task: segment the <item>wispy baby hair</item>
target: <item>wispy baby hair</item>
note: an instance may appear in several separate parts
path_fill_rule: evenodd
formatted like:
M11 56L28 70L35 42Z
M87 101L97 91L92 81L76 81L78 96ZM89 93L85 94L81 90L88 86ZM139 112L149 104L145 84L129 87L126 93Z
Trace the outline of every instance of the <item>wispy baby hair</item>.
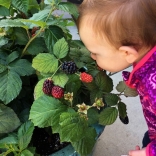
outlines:
M146 46L154 46L156 43L156 0L84 0L82 4L79 7L78 29L79 27L80 29L81 24L85 19L86 21L86 25L88 22L90 27L91 25L93 30L98 36L106 36L109 42L113 44L116 48L122 45L128 45L133 46L137 48L140 48L145 45Z

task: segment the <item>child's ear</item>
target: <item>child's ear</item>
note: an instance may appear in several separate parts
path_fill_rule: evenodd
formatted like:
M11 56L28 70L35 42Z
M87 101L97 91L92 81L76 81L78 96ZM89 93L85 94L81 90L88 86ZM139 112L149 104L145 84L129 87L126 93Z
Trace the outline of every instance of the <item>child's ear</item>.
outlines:
M134 48L130 46L121 46L119 49L119 50L122 55L123 56L124 56L127 62L131 64L132 63L133 63L137 60L139 56L138 51Z

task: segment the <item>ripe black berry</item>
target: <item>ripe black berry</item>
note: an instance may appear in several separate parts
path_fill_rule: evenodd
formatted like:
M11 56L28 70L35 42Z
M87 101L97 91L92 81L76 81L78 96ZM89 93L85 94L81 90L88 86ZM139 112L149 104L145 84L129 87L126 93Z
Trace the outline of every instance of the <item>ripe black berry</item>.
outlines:
M129 119L127 115L125 118L122 118L119 116L120 119L123 124L128 124L129 123Z
M74 74L77 70L76 64L72 61L67 61L63 62L63 63L61 67L62 70L67 74Z
M50 79L46 79L43 84L43 88L42 89L45 94L50 95L51 93L51 91L54 85L52 80Z

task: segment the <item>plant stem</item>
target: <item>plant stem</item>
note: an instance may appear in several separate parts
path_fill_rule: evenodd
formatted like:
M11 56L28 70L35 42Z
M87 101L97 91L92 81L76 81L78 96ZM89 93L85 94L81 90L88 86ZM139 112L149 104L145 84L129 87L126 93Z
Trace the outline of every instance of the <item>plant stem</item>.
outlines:
M21 57L24 56L25 52L32 41L45 29L43 28L41 28L37 33L36 35L31 38L30 39L26 45L22 52Z
M32 41L44 30L44 27L40 28L40 29L37 33L36 35L31 38L30 39L26 45L22 52L21 57L24 56L26 50ZM52 8L49 13L45 21L46 22L49 18L52 13L55 9L55 8L53 5ZM27 33L28 33L28 32L27 31Z
M55 9L55 7L53 5L45 21L46 23L52 13Z
M56 73L62 65L61 64L53 74L51 77L52 78Z

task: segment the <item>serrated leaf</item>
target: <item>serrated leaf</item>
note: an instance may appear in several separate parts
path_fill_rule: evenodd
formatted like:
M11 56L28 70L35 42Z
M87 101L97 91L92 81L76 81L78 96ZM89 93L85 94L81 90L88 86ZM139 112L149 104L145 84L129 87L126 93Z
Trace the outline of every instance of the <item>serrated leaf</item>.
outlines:
M35 38L28 47L27 50L29 54L36 55L43 52L48 51L46 47L44 39L41 37L37 37L39 38Z
M37 70L44 73L52 73L56 71L58 67L58 61L55 57L54 55L47 53L41 53L37 55L33 60L33 62L32 66Z
M7 137L6 137L0 140L0 148L6 148L6 145L14 144L18 144L18 142L17 137L13 136L9 136Z
M126 86L125 82L123 81L121 81L117 84L116 89L118 92L123 92L125 90Z
M12 5L17 9L26 14L27 14L29 2L28 0L12 0Z
M98 90L99 90L98 86L96 85L95 81L90 82L92 83L84 83L84 84L87 88L87 89L91 91Z
M81 155L87 155L91 153L95 144L96 140L95 141L96 136L96 132L95 129L94 129L90 127L90 128L87 129L83 135L83 137L80 141L74 142L72 142L72 145L77 152Z
M99 88L101 90L105 92L111 92L113 89L113 82L111 78L106 74L107 73L102 71L98 73L95 78L95 82L96 84Z
M9 9L11 2L11 0L6 0L8 1L4 0L0 0L0 5L1 5Z
M34 73L34 69L32 67L30 62L25 59L19 59L21 60L17 60L9 64L8 68L12 71L13 71L20 75L21 76L26 76L27 75L28 76Z
M61 10L69 13L74 16L75 19L77 19L79 14L78 15L78 10L76 6L76 5L73 4L68 2L62 2L60 3L59 4L59 10Z
M13 52L8 56L6 61L7 63L8 64L15 60L15 59L19 57L19 52L15 51Z
M42 90L44 81L47 79L45 78L41 80L40 80L35 87L34 92L34 98L35 100L44 95L44 92Z
M98 110L93 108L90 108L87 112L88 121L89 125L91 125L97 123L98 123L99 115Z
M66 87L66 91L72 93L73 92L74 97L76 95L78 90L80 89L81 85L81 81L80 81L78 76L74 74L68 76L69 78L69 79L65 87Z
M119 102L118 105L119 116L124 119L127 115L126 109L127 111L126 106L123 102Z
M45 8L45 9L40 11L37 13L33 14L33 15L30 19L30 20L41 21L46 18L49 13L51 8Z
M18 138L18 144L21 151L26 148L27 148L27 147L31 140L34 129L34 126L32 122L28 121L26 123L22 124L18 130L18 136L17 134Z
M45 42L50 53L54 52L53 51L53 47L56 42L64 36L62 29L61 29L57 26L50 26L50 29L46 29L45 32L44 39L45 37Z
M63 73L58 73L60 74L55 74L52 79L53 79L55 85L57 85L63 88L64 88L64 87L68 80L69 79L67 75Z
M102 98L103 96L103 92L99 90L94 90L90 92L90 97L92 105L94 103L96 98Z
M7 133L11 132L17 128L20 124L20 122L17 116L14 111L10 108L2 104L0 104L0 111L1 109L0 114L0 133Z
M33 152L32 154L31 152L32 151L30 151L26 149L27 150L23 150L20 155L21 156L34 156Z
M61 127L60 136L61 142L65 141L69 142L73 142L78 141L82 138L83 138L84 131L87 129L87 122L84 118L80 117L81 116L77 113L73 113L65 112L67 113L62 113L60 117L60 123Z
M5 20L0 20L0 27L25 27L25 25L21 22L18 20L4 19Z
M37 13L33 14L33 15L29 20L33 21L37 21L37 23L33 22L29 23L29 28L33 28L34 26L38 25L42 27L44 27L46 24L47 23L43 21L47 18L47 17L49 13L51 8L45 8L45 9L40 11Z
M99 118L99 124L104 125L110 125L114 123L117 118L118 114L118 110L114 107L108 107L110 108L106 108L100 113Z
M119 99L119 97L115 94L108 94L104 95L104 98L107 105L112 106L117 105L117 103Z
M20 91L22 87L22 82L18 74L12 71L8 71L8 72L1 73L0 76L0 99L6 104L7 104L15 98L16 98Z
M0 64L0 73L5 72L3 71L7 70L7 66Z
M21 19L21 21L25 23L29 28L34 28L32 27L38 26L42 27L42 28L46 26L46 22L33 20L27 19Z
M124 91L124 95L130 97L134 97L138 96L138 93L136 89L129 88L127 85Z
M21 28L17 27L19 28L14 28L14 31L13 31L16 38L15 39L16 44L22 45L26 45L29 40L26 30L23 28Z
M62 39L58 40L55 44L53 50L54 53L56 57L60 59L65 57L67 55L68 51L68 44L63 37Z
M8 39L3 37L0 37L0 47L1 47L6 44L8 43Z
M0 16L9 16L10 14L9 9L5 8L7 7L0 6ZM1 3L0 2L0 4L1 4Z
M45 127L52 126L56 124L58 125L60 123L56 123L56 120L55 122L54 117L59 119L60 114L67 111L67 106L63 105L59 100L48 96L44 95L35 100L31 108L30 113L29 119L31 119L35 126L41 127Z

